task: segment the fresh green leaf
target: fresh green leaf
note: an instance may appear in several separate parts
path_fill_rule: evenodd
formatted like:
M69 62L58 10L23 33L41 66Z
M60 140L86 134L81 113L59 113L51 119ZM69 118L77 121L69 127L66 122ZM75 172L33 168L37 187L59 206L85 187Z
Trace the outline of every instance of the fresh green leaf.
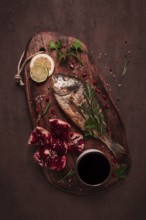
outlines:
M85 126L86 129L91 129L95 128L95 122L92 118L88 118L86 121Z
M64 61L66 59L66 55L62 53L60 53L59 57L58 57L60 61Z
M129 168L125 165L123 166L121 166L115 170L115 172L117 176L117 177L121 178L125 178L126 177L126 173L128 169Z
M80 41L79 40L75 40L72 45L71 48L72 50L79 51L83 51L83 48Z
M92 130L84 130L84 137L87 138L94 137L94 134Z
M50 50L56 50L56 43L54 41L50 41L49 46Z
M62 41L60 40L56 41L58 42L50 41L49 46L50 50L60 50L62 47Z
M64 63L67 62L68 58L70 57L74 57L76 61L80 63L82 65L84 65L76 53L80 51L81 53L83 50L81 44L82 43L78 40L75 40L70 48L66 50L64 48L62 51L63 45L63 44L61 40L56 41L58 42L50 41L49 46L50 50L56 50L57 58L61 63L64 62Z
M57 49L61 49L62 47L62 41L60 40L59 39L56 43L56 45Z

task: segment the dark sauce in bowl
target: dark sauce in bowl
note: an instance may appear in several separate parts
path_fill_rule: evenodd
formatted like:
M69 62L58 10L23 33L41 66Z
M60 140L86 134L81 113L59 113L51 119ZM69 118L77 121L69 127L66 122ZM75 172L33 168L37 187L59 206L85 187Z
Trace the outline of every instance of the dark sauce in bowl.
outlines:
M105 156L104 154L97 152L90 152L88 153L83 155L79 160L77 166L77 170L78 176L85 184L92 185L98 185L103 183L109 177L110 173L110 164L108 160Z

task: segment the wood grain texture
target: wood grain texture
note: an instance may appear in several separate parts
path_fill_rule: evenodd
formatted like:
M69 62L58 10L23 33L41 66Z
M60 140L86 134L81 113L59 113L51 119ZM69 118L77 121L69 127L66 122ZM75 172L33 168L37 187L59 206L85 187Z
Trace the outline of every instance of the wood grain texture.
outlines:
M92 85L95 79L99 90L100 88L100 93L97 93L98 98L104 110L106 117L108 132L110 135L116 142L121 144L126 150L126 154L124 157L123 161L118 161L116 166L112 161L115 156L112 153L101 141L97 139L91 138L85 141L85 149L90 149L90 148L102 150L108 158L111 164L113 170L119 165L123 162L129 167L129 154L126 140L126 136L123 123L118 111L107 89L101 73L98 70L96 66L92 63L89 52L86 46L82 42L82 47L84 48L84 52L79 54L81 60L84 64L85 70L83 70L87 72L87 77L82 78L82 72L80 68L75 74L72 69L71 71L70 65L61 65L56 59L56 53L54 50L53 52L49 50L49 43L51 40L56 41L60 40L67 45L71 45L75 38L56 33L48 32L43 32L35 35L30 41L27 46L25 53L25 59L30 56L38 52L43 48L45 49L45 53L51 55L55 61L55 65L54 74L62 73L69 76L77 76L81 80L86 81ZM48 120L52 118L58 118L67 121L71 124L71 131L81 132L78 127L71 122L61 110L58 105L55 99L54 93L51 84L51 76L45 83L37 84L31 80L30 75L30 69L29 62L26 66L24 75L27 100L32 121L34 127L39 126L49 129L49 125ZM100 190L106 189L119 183L121 179L115 176L111 176L107 183L106 183L101 187L88 187L80 182L76 175L74 177L61 180L71 169L76 171L76 165L75 165L77 157L72 155L67 155L67 164L66 168L62 171L58 172L54 172L49 170L44 170L47 177L50 183L55 186L66 191L73 193L81 194L85 194L94 193ZM41 95L48 95L51 108L43 118L38 122L38 114L36 113L37 103L36 98ZM103 98L102 94L106 95L107 99L106 104L110 105L109 106L109 110L105 110L105 101ZM52 107L56 111L52 115ZM69 179L71 182L69 183Z

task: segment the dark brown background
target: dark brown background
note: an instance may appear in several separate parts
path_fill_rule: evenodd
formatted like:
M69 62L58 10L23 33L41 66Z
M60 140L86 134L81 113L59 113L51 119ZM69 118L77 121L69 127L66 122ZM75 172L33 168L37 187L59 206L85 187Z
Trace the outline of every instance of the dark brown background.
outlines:
M0 219L5 220L15 220L19 219L24 220L56 220L61 219L68 220L95 220L99 219L104 220L110 219L115 220L137 220L146 218L146 210L145 206L146 200L146 143L145 139L146 133L145 125L146 119L146 100L145 96L146 82L146 49L145 45L146 31L145 13L146 5L144 0L80 0L20 0L1 0L1 25L0 38L1 45L0 49L1 55L0 88L0 154ZM70 195L60 191L49 185L42 171L34 162L32 158L32 150L27 145L27 140L31 131L32 127L28 113L24 91L16 85L13 79L19 58L26 45L28 39L36 33L42 31L52 31L59 32L79 38L88 46L98 67L102 72L107 82L111 84L112 94L123 116L126 128L128 143L131 155L132 164L131 171L127 180L123 184L108 192L100 193L94 196L82 197ZM124 63L124 55L128 55L130 63L126 76L121 80L121 74ZM112 77L109 70L111 68L116 76ZM118 87L118 83L122 83L122 87ZM120 101L116 101L119 95Z

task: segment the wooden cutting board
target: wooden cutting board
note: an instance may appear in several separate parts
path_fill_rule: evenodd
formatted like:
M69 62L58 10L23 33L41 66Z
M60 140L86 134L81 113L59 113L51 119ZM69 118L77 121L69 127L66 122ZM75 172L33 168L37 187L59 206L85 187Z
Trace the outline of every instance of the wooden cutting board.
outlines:
M90 82L90 84L95 84L95 80L99 91L97 94L99 100L101 104L105 110L105 114L108 127L108 132L111 137L125 148L126 154L122 161L118 161L112 153L105 147L101 143L98 139L91 138L85 141L85 149L95 148L103 151L108 158L111 164L112 168L112 173L107 183L106 183L101 187L91 187L87 186L80 182L76 175L66 177L66 175L71 169L75 171L75 167L77 156L73 155L67 154L67 165L65 169L61 171L54 171L43 169L44 172L49 182L54 186L62 190L72 193L84 195L85 194L91 194L95 193L99 191L108 189L120 183L124 179L117 175L116 170L123 165L127 167L126 176L128 172L130 164L129 159L129 152L127 146L125 131L124 127L123 122L115 105L109 93L105 83L102 75L97 68L93 63L88 50L84 43L81 44L84 49L84 51L78 55L84 64L84 68L75 68L77 69L72 68L71 63L65 65L61 65L56 59L56 52L49 49L49 43L51 40L56 41L60 40L66 45L70 45L75 39L75 38L62 35L62 34L47 32L42 32L44 33L39 33L32 37L28 43L25 52L25 59L34 54L38 52L43 50L52 57L55 62L54 74L62 73L68 75L77 75L81 80ZM24 74L24 78L27 101L33 126L33 128L40 126L48 130L48 120L51 118L59 118L70 123L72 131L76 131L82 133L80 129L71 122L61 110L57 104L52 89L51 90L50 78L46 81L44 83L38 84L32 81L30 77L30 67L28 62L25 67ZM36 98L41 95L48 95L51 106L47 114L38 121L38 115L36 111L37 105ZM109 105L108 109L104 108ZM106 96L106 100L102 97Z

